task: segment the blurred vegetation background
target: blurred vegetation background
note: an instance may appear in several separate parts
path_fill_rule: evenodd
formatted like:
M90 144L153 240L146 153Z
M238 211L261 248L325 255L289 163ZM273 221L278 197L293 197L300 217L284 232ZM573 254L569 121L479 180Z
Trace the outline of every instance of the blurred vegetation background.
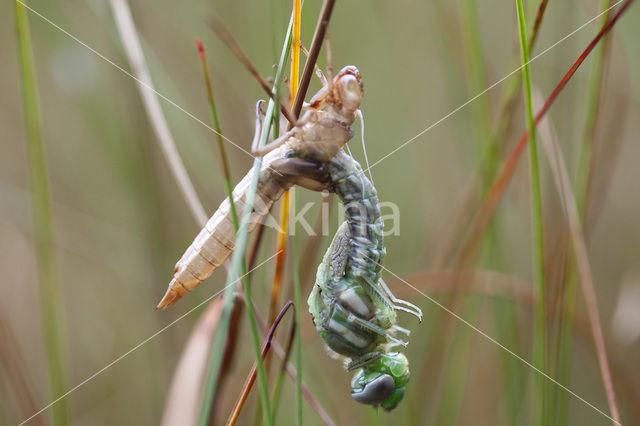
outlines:
M174 264L199 230L171 175L146 116L134 80L34 14L28 14L36 66L44 142L52 197L54 233L67 340L64 344L69 387L79 383L223 287L226 275L221 270L167 313L154 310L172 274ZM380 2L337 1L330 27L334 69L353 63L362 71L365 90L363 104L368 154L372 164L516 68L520 58L514 2L460 0ZM638 31L640 8L632 7L609 36L601 97L599 101L585 230L598 305L623 425L640 424L640 225L639 170L640 98ZM441 309L397 279L384 274L396 295L420 306L426 315L422 323L401 315L399 324L412 330L408 354L413 376L404 402L391 414L358 405L348 397L350 375L328 357L303 305L303 378L336 424L531 424L532 370L456 319L447 345L437 345L433 335L443 318ZM517 73L371 169L381 200L398 204L401 214L400 235L387 237L386 267L439 301L456 290L446 272L456 264L447 248L460 243L455 230L466 225L481 198L468 196L477 188L489 132L505 117L500 100ZM17 424L60 395L50 395L41 314L14 8L13 1L0 4L0 129L0 283L0 424ZM264 76L272 76L291 11L290 1L133 2L129 2L157 90L208 124L208 105L194 38L200 38L206 46L224 135L248 150L253 133L254 102L265 93L205 24L211 14L221 19ZM468 278L469 298L460 315L526 359L531 359L533 319L528 161L522 159L502 201L479 259L467 266L478 274ZM566 292L572 255L565 216L546 157L541 153L546 282L549 286L547 323L550 375L608 414L607 402L580 291ZM158 424L174 368L202 308L189 315L66 397L73 424ZM224 198L224 187L213 132L164 101L162 106L181 155L209 215ZM128 71L129 67L108 2L96 0L65 2L30 0L28 5ZM547 115L574 178L583 145L594 56L589 57ZM530 63L534 91L547 95L600 28L597 20ZM600 1L549 1L533 57L600 13ZM559 424L611 424L609 419L551 384L548 388L557 410L551 417ZM246 322L241 323L239 348L220 402L225 418L251 366L252 354ZM569 364L556 363L561 311L564 296L576 299ZM274 265L272 261L252 274L257 308L266 313ZM512 108L514 120L497 143L508 151L526 127L521 99ZM302 41L308 47L321 4L316 0L307 0L303 10ZM231 145L226 146L235 183L250 169L252 158ZM317 202L306 216L311 224L319 210L320 194L297 190L298 200ZM255 388L239 422L252 425L258 395ZM275 232L268 230L260 252L263 260L275 253ZM283 404L277 424L294 424L294 404ZM325 237L315 259L301 267L311 278L329 239ZM533 24L538 2L526 1L527 31ZM305 424L322 424L315 413L305 404ZM294 383L286 379L283 398L293 401ZM353 154L363 162L357 125ZM48 424L49 411L31 420L33 424ZM314 282L302 282L305 299ZM285 296L293 292L287 278ZM310 94L320 87L313 79ZM499 154L492 171L504 160Z

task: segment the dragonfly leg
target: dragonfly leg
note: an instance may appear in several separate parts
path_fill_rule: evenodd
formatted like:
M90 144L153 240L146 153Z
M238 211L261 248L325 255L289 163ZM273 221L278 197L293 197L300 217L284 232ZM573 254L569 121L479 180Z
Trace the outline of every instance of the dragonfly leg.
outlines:
M281 179L289 183L295 184L314 191L330 190L330 176L324 164L312 162L295 157L288 157L290 158L279 159L272 162L270 167L280 174L276 179Z
M369 352L353 360L347 364L346 369L348 371L352 371L360 368L379 359L383 356L384 352L380 351L376 351L372 352Z
M326 63L327 86L330 93L333 92L333 63L332 59L331 46L329 38L329 34L327 30L324 35L324 46L326 55L327 65Z
M395 325L391 327L393 329L408 336L410 335L411 331L405 328L401 327L397 325Z
M254 138L252 142L252 151L255 156L255 152L258 148L260 137L262 130L264 114L261 109L261 107L265 100L259 100L256 104L256 109L255 116L256 114L255 127Z
M327 85L328 83L327 79L320 68L316 65L315 64L314 68L316 75L320 81L320 82L323 87ZM309 57L309 53L307 49L300 42L300 48L307 58ZM302 106L309 106L308 102L307 104Z
M396 298L383 280L379 278L379 283L382 288L389 298L396 306L394 306L395 309L410 313L418 318L421 323L422 317L423 315L421 309L414 305L406 301Z
M277 139L267 144L263 148L258 148L259 137L253 141L255 142L252 145L252 154L255 156L263 156L267 154L287 142L293 134L296 128L294 128L281 136Z
M348 314L348 321L358 325L361 327L379 335L383 337L389 341L402 346L406 347L409 343L398 339L393 336L387 331L379 326L369 321L363 319L353 314Z

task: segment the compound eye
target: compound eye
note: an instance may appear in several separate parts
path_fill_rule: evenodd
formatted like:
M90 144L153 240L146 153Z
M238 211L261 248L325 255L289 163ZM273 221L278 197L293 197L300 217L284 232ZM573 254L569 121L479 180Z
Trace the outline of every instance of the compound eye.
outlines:
M370 405L379 405L390 397L394 391L395 387L395 382L391 375L383 374L364 386L364 387L361 391L357 392L352 391L351 396L359 403Z

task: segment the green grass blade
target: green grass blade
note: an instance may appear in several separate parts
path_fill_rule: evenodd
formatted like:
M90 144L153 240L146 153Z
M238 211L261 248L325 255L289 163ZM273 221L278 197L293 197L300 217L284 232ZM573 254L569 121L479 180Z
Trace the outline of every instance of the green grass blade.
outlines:
M209 372L205 386L203 397L202 409L198 425L204 426L209 424L213 402L220 371L221 364L224 357L225 343L227 339L231 314L233 307L235 286L230 286L225 289L223 298L224 302L218 327L218 332L213 340L212 349L209 360ZM216 133L227 197L230 201L230 208L234 231L237 232L239 228L239 222L232 193L233 189L228 161L222 137L222 132L217 111L203 46L201 42L197 41L203 74L209 103L212 122ZM246 272L246 265L243 261L242 280L244 281L248 279Z
M599 45L595 47L593 54L593 61L588 84L587 93L587 99L584 134L578 163L576 195L580 212L583 217L586 207L587 189L591 163L592 150L595 134L595 129L600 108L600 101L602 85L602 79L604 74L607 44L607 37ZM600 5L600 12L605 12L601 17L599 23L600 27L606 23L610 15L611 0L601 0Z
M216 132L216 138L218 146L225 184L226 193L230 201L230 208L234 229L237 231L239 225L238 218L232 194L233 189L232 182L228 160L222 136L222 132L214 97L213 88L209 74L204 48L201 42L197 41L201 63L209 104L211 117L213 126Z
M248 240L247 232L249 221L255 198L260 168L262 163L262 158L255 158L253 168L254 175L248 192L245 206L236 238L236 246L231 261L231 267L226 284L228 286L224 297L227 298L221 319L221 326L226 317L228 323L228 318L226 316L226 303L232 303L233 288L232 284L236 282L240 271L246 269L244 254ZM271 424L271 412L268 391L268 384L263 360L261 356L261 339L252 303L251 290L248 280L243 280L242 284L244 289L251 332L252 342L256 358L259 394L263 412L263 420L266 425ZM224 327L219 330L214 341L214 351L211 357L215 357L215 361L211 367L216 369L214 386L217 379L224 349L222 344L226 339L229 327ZM275 91L282 80L284 67L290 51L290 42L292 26L292 21L289 26L278 66L275 82ZM271 123L265 123L260 136L259 146L264 146L268 138ZM272 118L276 109L273 100L269 100L266 116ZM227 314L230 315L230 308Z
M255 199L262 162L262 157L259 157L254 160L253 171L253 178L246 197L246 203L236 238L236 246L231 261L231 268L227 279L226 286L231 286L236 283L243 267L245 258L244 254L248 239L248 228ZM271 425L271 412L269 399L267 378L261 353L261 338L252 301L252 290L247 280L242 280L243 288L245 295L253 348L257 366L258 385L263 414L263 420L266 426ZM260 138L259 147L264 146L267 140L270 129L270 126L264 124ZM274 103L270 100L267 112L267 117L272 115L274 107Z
M300 315L302 308L302 302L300 276L299 263L299 240L298 235L297 222L294 220L293 227L294 231L293 254L293 258L294 272L293 270L294 286L295 318L294 320L296 325L295 336L296 367L298 372L296 376L296 401L297 425L301 426L303 421L302 410L302 361L301 326ZM295 199L294 197L294 211L295 209Z
M476 0L465 0L462 5L461 22L463 41L463 48L468 69L467 76L469 92L472 96L484 90L488 85L485 72L480 30L478 24L478 19L476 5ZM491 112L487 97L480 97L472 106L472 120L474 136L478 143L477 156L482 159L483 190L489 185L494 172L498 164L498 158L491 130Z
M533 364L542 371L546 371L545 363L546 347L544 287L543 248L542 209L542 203L538 154L532 98L530 70L528 65L529 59L529 52L526 33L526 28L522 0L516 0L521 55L523 83L525 108L525 116L530 138L529 149L530 167L532 234L532 269L533 281L536 292L533 351ZM541 375L536 374L534 379L535 385L536 404L534 410L535 424L541 424L546 418L546 410L545 395L546 382Z
M18 42L18 49L22 81L22 94L23 98L30 171L30 181L33 203L34 228L40 288L41 312L45 342L50 391L53 398L63 395L67 389L67 372L65 348L66 340L64 312L64 306L61 296L57 261L54 246L51 196L41 130L41 119L34 61L26 8L21 3L15 1ZM53 425L65 425L69 423L67 400L63 398L52 406Z
M580 152L576 177L576 190L575 194L577 207L580 214L580 219L584 222L587 205L588 185L591 170L592 152L598 115L600 110L600 101L603 77L605 66L607 43L606 37L593 51L593 61L587 89L587 99L584 134ZM565 383L569 381L573 333L573 319L575 308L575 301L577 294L577 284L578 276L575 263L571 261L567 277L567 284L565 288L564 303L558 327L560 331L557 365L558 379ZM568 419L568 412L569 396L565 393L554 390L554 400L557 405L556 410L556 424L566 424ZM600 27L609 20L611 0L600 0L600 12L606 11L600 19Z

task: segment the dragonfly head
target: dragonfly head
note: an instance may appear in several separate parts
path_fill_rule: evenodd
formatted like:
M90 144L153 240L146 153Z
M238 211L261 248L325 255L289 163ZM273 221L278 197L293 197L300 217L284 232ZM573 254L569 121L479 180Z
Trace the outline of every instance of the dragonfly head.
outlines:
M312 97L309 103L309 108L314 109L332 109L333 112L343 117L344 122L352 123L356 112L360 106L363 94L363 89L362 78L360 72L355 66L350 65L344 67L340 71L333 79L330 85L325 86Z
M408 360L402 353L389 353L383 355L380 359L360 370L352 380L352 385L351 395L356 401L364 404L376 406L380 405L384 409L388 411L394 409L403 398L409 378Z
M342 107L345 112L354 113L360 106L363 94L363 87L361 75L358 69L354 66L346 66L338 73L334 79L333 85L334 91L334 97Z

